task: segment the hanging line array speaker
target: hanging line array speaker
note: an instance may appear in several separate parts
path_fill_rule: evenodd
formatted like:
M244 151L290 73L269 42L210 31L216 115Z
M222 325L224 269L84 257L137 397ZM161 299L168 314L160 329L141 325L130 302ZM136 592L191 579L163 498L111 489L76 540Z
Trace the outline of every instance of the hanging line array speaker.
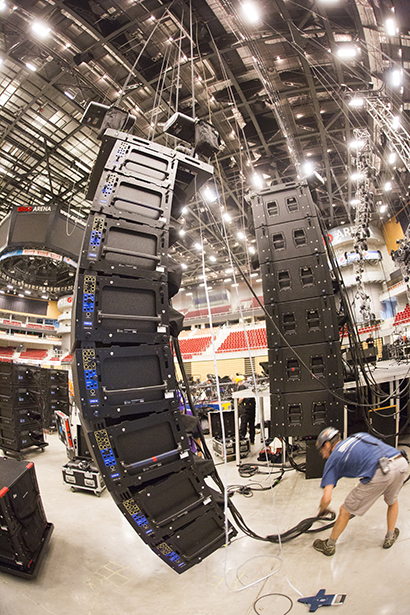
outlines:
M251 198L252 207L262 281L264 305L271 319L267 318L268 364L271 406L271 437L284 436L314 437L327 425L342 426L343 404L333 393L341 396L343 391L343 376L336 305L333 290L332 279L315 205L307 183L292 183L268 187Z
M223 496L204 480L214 472L214 462L199 458L193 451L187 417L180 412L170 335L180 332L183 317L170 306L170 298L178 291L181 281L181 269L168 255L169 248L177 239L178 222L184 203L213 174L213 168L198 159L125 133L108 129L104 136L99 154L91 176L88 197L93 200L79 261L72 324L74 388L82 425L95 461L118 508L146 544L165 562L178 573L185 571L226 543ZM237 532L229 524L228 535L233 536Z

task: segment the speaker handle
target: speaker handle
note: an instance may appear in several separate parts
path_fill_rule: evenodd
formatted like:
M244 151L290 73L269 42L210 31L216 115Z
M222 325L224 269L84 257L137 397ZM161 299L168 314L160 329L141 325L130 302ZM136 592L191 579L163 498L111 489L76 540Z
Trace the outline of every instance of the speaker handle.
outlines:
M125 470L136 469L141 467L147 465L147 463L155 462L164 460L168 458L177 454L179 455L181 451L177 448L178 449L173 449L164 453L159 454L156 456L150 457L140 461L129 464L127 464L120 460L121 465Z
M167 384L165 383L161 385L156 385L141 387L130 388L124 389L108 389L103 386L102 389L104 393L108 396L112 394L131 392L149 391L158 390L163 390L167 389Z
M103 254L109 252L117 254L135 256L135 257L144 258L151 260L153 260L159 262L161 259L161 257L152 255L150 255L146 253L135 252L130 250L124 250L117 248L113 248L108 246L104 246L102 250Z
M108 314L98 311L98 316L99 320L106 319L120 319L124 320L147 321L160 323L162 318L155 316L129 315L115 314Z

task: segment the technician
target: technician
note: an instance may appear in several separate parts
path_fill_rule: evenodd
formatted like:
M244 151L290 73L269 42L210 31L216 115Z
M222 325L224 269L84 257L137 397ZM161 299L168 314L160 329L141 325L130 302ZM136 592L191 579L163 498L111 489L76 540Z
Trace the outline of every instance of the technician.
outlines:
M255 426L256 404L255 398L242 398L238 400L239 408L240 426L239 433L240 439L245 439L246 435L249 427L249 435L250 443L254 445L255 439ZM237 390L244 390L247 388L244 383L244 379L242 379Z
M382 548L391 548L399 535L399 530L396 525L399 510L398 495L404 481L408 464L401 452L367 433L357 433L342 441L340 433L335 427L327 427L319 435L315 444L323 458L327 460L324 469L321 485L324 490L320 503L319 515L325 514L331 501L333 489L341 477L360 478L360 483L349 493L341 507L330 536L327 540L316 539L312 547L328 556L335 554L337 540L346 527L351 515L362 516L382 494L387 505L387 531Z

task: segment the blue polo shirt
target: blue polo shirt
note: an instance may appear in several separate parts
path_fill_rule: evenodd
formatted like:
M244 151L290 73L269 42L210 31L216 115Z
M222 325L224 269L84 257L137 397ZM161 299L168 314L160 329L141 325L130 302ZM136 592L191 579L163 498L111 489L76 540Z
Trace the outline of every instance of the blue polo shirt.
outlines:
M367 483L371 481L378 467L378 462L379 458L384 457L392 458L399 454L398 450L386 444L382 441L367 433L360 432L351 436L337 444L326 462L321 483L322 488L328 485L336 485L339 479L343 477L356 478L360 478L361 483Z

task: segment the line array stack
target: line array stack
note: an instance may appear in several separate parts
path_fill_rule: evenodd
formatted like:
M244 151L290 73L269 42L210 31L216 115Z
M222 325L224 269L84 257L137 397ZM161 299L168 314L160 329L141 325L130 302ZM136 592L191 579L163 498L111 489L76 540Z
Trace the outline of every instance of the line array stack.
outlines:
M204 481L215 469L212 461L199 458L191 449L187 417L180 412L170 335L178 335L177 321L170 311L170 300L180 287L181 269L169 256L169 249L177 239L178 221L185 203L214 172L211 166L193 157L122 132L107 130L90 181L89 198L93 200L80 258L76 287L72 332L74 345L73 372L76 401L91 450L109 491L120 510L145 543L165 562L180 574L226 543L222 496ZM229 526L230 536L235 531Z
M5 451L20 452L33 446L43 448L48 445L44 440L42 406L42 371L40 367L1 362L0 367L0 448Z
M252 205L262 282L265 308L270 316L267 320L267 332L271 402L271 436L315 436L327 425L331 424L341 428L344 407L338 397L343 395L343 378L337 314L332 279L316 208L307 184L289 183L269 187L252 197Z

